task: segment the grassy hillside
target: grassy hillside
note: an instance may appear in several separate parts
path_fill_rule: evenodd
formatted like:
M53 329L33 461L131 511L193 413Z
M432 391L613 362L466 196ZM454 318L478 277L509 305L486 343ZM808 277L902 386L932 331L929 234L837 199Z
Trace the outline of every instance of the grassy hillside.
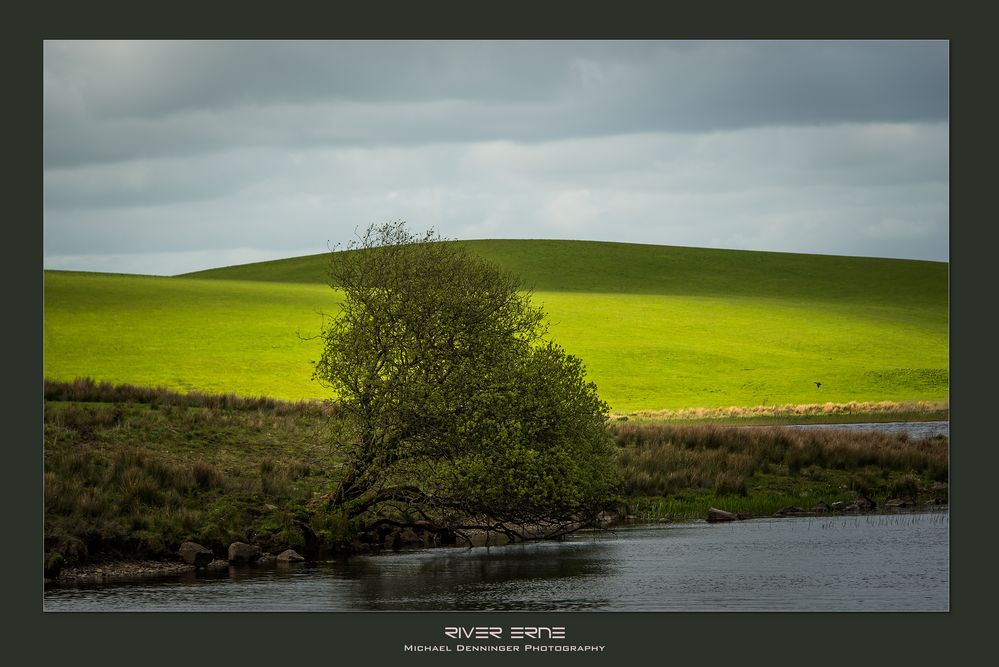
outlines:
M286 399L321 396L321 388L310 381L311 361L318 353L318 342L299 338L317 334L321 321L320 311L336 312L337 297L328 287L182 279L65 272L45 272L44 376L64 380L82 376L134 384L254 396L263 394Z
M537 291L739 297L776 297L787 299L848 300L872 305L886 304L947 309L947 264L937 262L712 249L602 242L545 240L479 240L457 242L475 253L513 271ZM186 274L180 277L302 283L325 283L329 253L213 269Z
M867 401L946 400L948 396L947 265L942 263L570 241L464 241L470 249L520 274L549 312L555 339L584 360L603 397L618 411L683 407ZM204 271L173 278L45 272L45 375L56 380L87 376L110 381L293 399L324 396L323 389L310 380L310 361L318 356L318 341L299 338L318 333L321 311L335 313L339 296L324 285L327 254Z

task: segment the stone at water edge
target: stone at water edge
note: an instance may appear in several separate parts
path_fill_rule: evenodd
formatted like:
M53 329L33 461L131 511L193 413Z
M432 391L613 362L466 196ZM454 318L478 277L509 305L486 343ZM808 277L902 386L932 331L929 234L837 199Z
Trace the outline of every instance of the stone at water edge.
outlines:
M621 518L619 513L615 511L601 511L596 516L596 523L600 526L609 526L620 522Z
M706 520L710 522L735 521L738 517L734 514L730 512L712 507L708 511Z
M876 503L868 497L864 496L856 500L855 503L858 509L864 511L871 511L876 509Z
M199 567L204 567L211 563L214 557L211 550L199 544L192 542L186 542L181 545L178 554L185 563Z
M279 554L276 558L278 562L300 562L305 561L305 558L292 549L287 549Z
M411 528L407 527L400 532L399 535L400 544L404 546L423 545L424 541L422 537L418 535L416 531Z
M241 542L234 542L229 546L228 553L228 559L230 563L252 563L258 561L261 556L261 550L259 546L251 545Z

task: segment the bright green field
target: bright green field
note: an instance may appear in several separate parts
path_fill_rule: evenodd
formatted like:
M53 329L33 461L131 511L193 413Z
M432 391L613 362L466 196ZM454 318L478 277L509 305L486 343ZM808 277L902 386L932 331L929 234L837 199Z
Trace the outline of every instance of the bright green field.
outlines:
M470 249L520 274L552 317L552 336L582 360L614 411L687 407L864 401L948 400L948 336L947 267L945 263L570 241L468 241ZM321 311L335 314L339 297L324 284L327 254L219 269L171 278L46 271L45 276L45 376L56 380L87 376L100 380L291 399L326 396L323 389L310 380L310 360L317 358L320 343L298 338L318 333Z

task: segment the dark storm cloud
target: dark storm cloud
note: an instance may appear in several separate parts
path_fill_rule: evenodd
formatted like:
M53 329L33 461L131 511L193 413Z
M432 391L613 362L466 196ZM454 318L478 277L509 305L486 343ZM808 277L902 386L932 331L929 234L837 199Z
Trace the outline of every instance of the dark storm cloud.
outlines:
M947 118L947 49L943 42L842 43L766 42L652 43L507 43L261 42L87 43L59 42L46 44L46 163L53 166L169 154L180 155L215 150L234 145L356 145L498 140L531 141L656 131L690 132L772 125L885 121L933 121Z

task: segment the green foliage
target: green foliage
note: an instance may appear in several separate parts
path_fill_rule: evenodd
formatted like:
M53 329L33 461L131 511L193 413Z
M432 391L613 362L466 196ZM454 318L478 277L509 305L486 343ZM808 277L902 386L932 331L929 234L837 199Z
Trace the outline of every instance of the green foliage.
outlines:
M608 410L588 381L580 361L546 338L545 316L515 277L431 233L414 237L401 222L371 227L345 250L331 255L331 286L345 293L340 314L323 329L324 348L313 375L338 396L346 428L339 445L349 461L332 502L354 516L364 513L382 517L390 508L399 516L418 515L436 523L454 526L472 516L500 522L565 524L595 513L611 497L613 469L609 439L603 429Z
M526 350L523 366L515 375L515 381L501 397L486 397L490 402L468 420L461 432L465 442L463 455L437 469L441 471L435 496L442 493L466 514L498 516L515 523L541 522L555 518L566 520L579 515L591 515L605 508L617 484L617 473L610 464L610 440L604 428L606 407L596 395L595 387L584 379L585 373L579 360L566 354L554 343Z

